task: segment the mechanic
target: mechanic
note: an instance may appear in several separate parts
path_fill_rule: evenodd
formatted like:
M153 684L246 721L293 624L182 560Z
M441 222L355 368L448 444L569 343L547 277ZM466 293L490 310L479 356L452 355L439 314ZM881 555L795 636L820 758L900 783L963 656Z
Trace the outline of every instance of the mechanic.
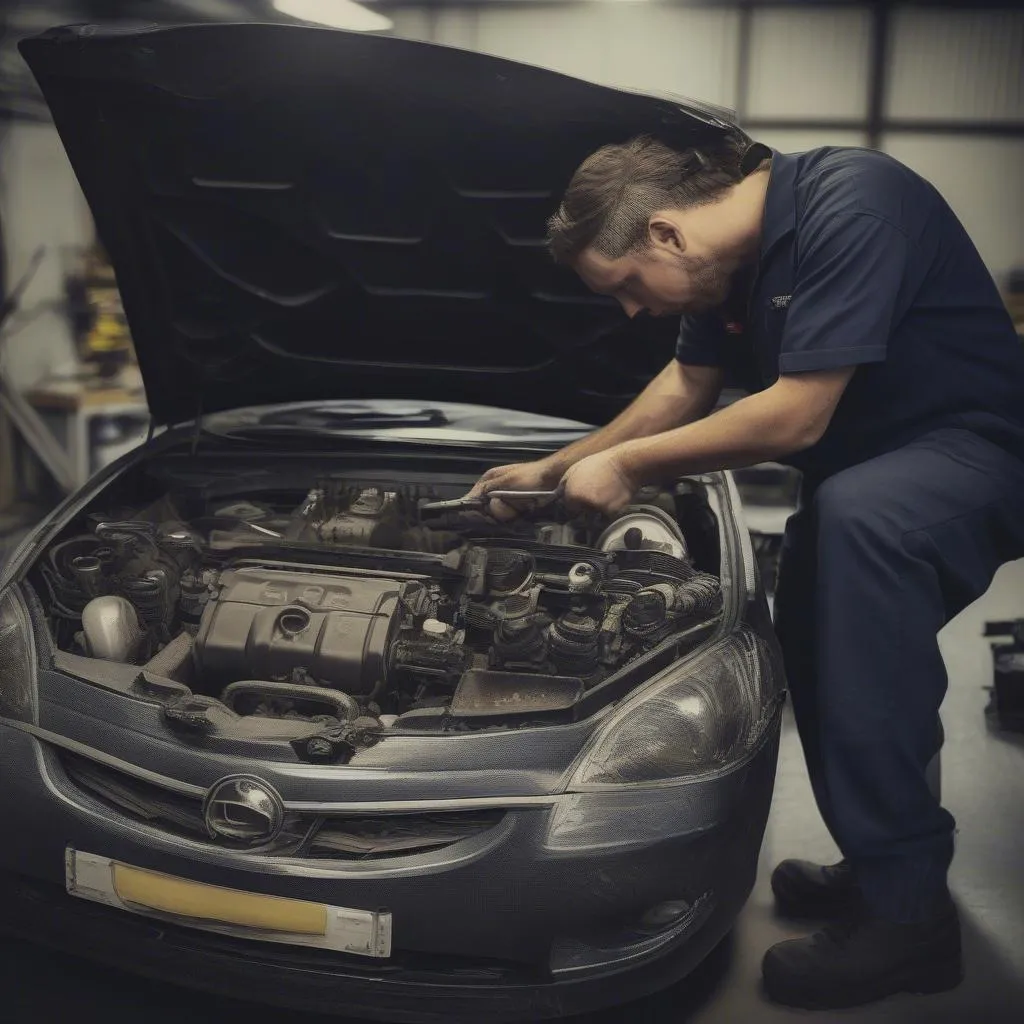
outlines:
M776 619L796 720L819 811L844 857L836 866L784 860L771 876L777 905L787 915L824 922L822 932L773 946L762 962L766 992L778 1002L809 1008L849 1007L900 991L931 992L954 988L962 978L960 927L946 879L953 852L954 821L930 790L925 769L942 744L938 713L948 683L936 636L943 624L984 593L1000 564L1024 555L1024 349L982 259L954 214L930 184L890 157L870 150L831 147L785 156L736 133L713 145L679 152L646 137L600 149L581 164L548 228L550 250L595 292L616 298L628 315L682 315L675 357L628 408L606 427L541 461L490 470L470 493L563 486L569 507L620 512L642 486L692 474L779 460L803 471L801 505L786 527L776 598ZM750 394L714 412L726 373ZM495 499L489 507L495 518L511 518L518 510Z

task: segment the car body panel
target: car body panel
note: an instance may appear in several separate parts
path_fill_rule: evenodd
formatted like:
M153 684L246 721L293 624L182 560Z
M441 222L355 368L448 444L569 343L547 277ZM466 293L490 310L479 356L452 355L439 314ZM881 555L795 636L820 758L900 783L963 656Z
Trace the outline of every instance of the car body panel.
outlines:
M585 1010L649 992L685 974L721 940L750 892L771 799L781 720L775 705L745 755L702 775L628 786L575 784L589 741L615 719L619 693L589 694L579 721L461 733L395 732L341 765L310 765L289 754L290 726L271 722L251 733L184 731L128 664L101 673L73 655L56 653L28 576L35 558L108 487L157 460L231 459L233 474L258 483L271 450L390 472L473 478L489 465L541 456L616 411L671 355L675 324L627 324L621 312L551 264L543 249L544 218L578 161L596 146L646 131L680 144L718 139L732 124L722 111L602 87L494 58L421 44L303 28L251 25L132 31L86 28L59 30L23 44L115 264L156 423L173 425L70 497L26 539L0 580L23 595L33 619L36 703L25 721L0 720L3 928L153 977L281 1005L398 1021L528 1020ZM88 903L64 893L68 849L185 879L243 891L393 914L393 953L384 963L221 935ZM734 482L727 473L699 478L718 526L723 611L692 653L753 629L777 653ZM454 819L480 811L479 825L428 849L343 856L310 853L323 821ZM242 773L273 793L286 823L251 846L226 843L209 814L219 782ZM422 428L376 419L377 399L421 402L445 412L446 422ZM688 671L685 657L629 684L630 697ZM344 407L323 402L358 397L373 426L345 425ZM764 665L774 696L783 688L780 667ZM170 809L162 818L140 793L158 793Z
M769 730L761 747L744 766L716 781L687 784L660 811L674 813L660 842L609 848L550 850L546 838L554 806L512 809L490 833L438 853L396 858L389 866L300 862L233 853L208 844L181 842L116 814L79 791L63 772L54 752L21 731L0 724L0 762L21 766L1 800L9 830L0 871L5 884L20 876L23 886L42 886L70 921L88 919L96 912L62 892L65 848L93 851L122 862L192 880L253 892L364 909L386 908L393 914L395 954L385 970L341 956L307 965L322 971L344 1013L388 1020L462 1020L459 992L482 999L473 1011L494 1020L527 1020L585 1009L600 991L599 1002L615 1001L635 984L644 995L644 968L659 962L664 970L686 970L718 940L749 894L770 799L778 741L778 730ZM621 926L669 899L696 902L706 895L709 912L694 918L692 926L650 956L618 965ZM155 976L203 988L222 987L203 970L193 977L185 970L207 943L200 933L171 924L147 929L142 947L185 945ZM553 945L596 942L607 963L573 974L575 984L567 986L547 971ZM219 939L220 947L257 970L262 959L280 955L274 943ZM500 983L488 999L486 967L508 974L529 1002L503 1014ZM277 1000L297 1007L325 1009L317 985L308 990L291 985L286 969ZM400 1011L371 993L359 993L360 982L376 976L378 982L409 985ZM38 902L27 931L46 941L44 901ZM125 935L138 929L128 914L120 914ZM81 952L102 957L103 949L82 944ZM433 965L434 978L424 976L423 960ZM86 941L91 929L82 923L80 935Z
M591 294L545 252L545 223L576 166L598 146L647 132L680 146L708 142L735 128L727 110L615 89L511 61L425 43L299 26L247 24L176 27L137 32L88 25L53 31L20 44L48 103L114 265L156 422L178 423L204 412L264 403L365 396L481 402L594 421L604 421L670 358L677 326L670 320L629 322L614 301Z
M207 884L358 909L388 908L394 916L394 952L384 973L395 999L374 999L368 979L382 976L343 957L319 964L318 983L306 992L284 983L275 1001L322 1009L323 991L334 986L338 1000L368 1017L388 1020L537 1019L614 1001L629 990L639 995L683 974L721 938L750 891L770 802L778 747L779 715L768 724L756 751L712 777L606 792L573 792L570 782L581 751L613 709L576 722L511 732L394 736L343 766L319 766L284 760L283 748L260 756L260 741L217 742L184 737L163 720L160 703L127 693L131 673L125 665L121 683L88 681L74 657L40 649L37 723L0 722L0 764L7 766L0 808L12 839L0 848L0 880L22 892L39 885L39 919L27 934L52 942L47 913L79 924L89 953L103 959L117 943L108 908L90 907L60 891L67 847ZM359 860L228 849L208 837L184 836L124 813L74 781L66 769L68 755L83 757L106 771L160 785L188 798L198 816L204 797L222 778L244 772L274 787L290 815L447 814L483 809L500 815L492 827L434 850ZM730 475L707 477L721 522L723 584L730 595L717 636L727 635L744 621L767 636L767 613ZM172 924L147 933L144 973L221 992L238 973L229 968L219 977L184 969L212 937ZM637 948L635 922L652 907L678 899L699 908L678 932L651 935ZM280 945L217 936L219 956L280 959ZM106 483L132 465L182 443L188 431L173 431L111 469ZM414 442L342 437L338 443L416 450ZM584 965L565 974L548 970L556 956ZM554 820L587 828L553 840ZM45 539L66 520L73 503L38 533ZM472 1012L461 1018L458 1007L479 997ZM481 988L468 981L480 969L488 980ZM432 982L424 982L423 957L432 965ZM623 813L637 828L622 828ZM139 925L125 920L126 935Z

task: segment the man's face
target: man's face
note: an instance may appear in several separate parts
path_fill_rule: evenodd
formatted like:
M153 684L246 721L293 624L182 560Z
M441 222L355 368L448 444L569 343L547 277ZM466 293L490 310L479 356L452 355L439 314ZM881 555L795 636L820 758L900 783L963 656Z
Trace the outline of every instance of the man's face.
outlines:
M704 245L699 252L694 240L685 245L679 227L669 221L652 220L650 245L641 252L610 260L590 249L585 250L575 262L574 268L586 285L596 293L610 296L618 300L630 319L644 311L654 316L675 316L712 309L725 303L736 268L734 262Z

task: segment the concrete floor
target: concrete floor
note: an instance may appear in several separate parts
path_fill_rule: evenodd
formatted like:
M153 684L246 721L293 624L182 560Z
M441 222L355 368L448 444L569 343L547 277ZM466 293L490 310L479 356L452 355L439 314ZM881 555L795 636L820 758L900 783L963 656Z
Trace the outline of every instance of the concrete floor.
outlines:
M768 945L802 933L773 915L767 877L780 858L795 856L826 860L835 857L835 849L816 813L792 720L786 722L773 809L762 853L757 886L731 937L684 983L655 997L585 1018L589 1024L783 1024L803 1019L869 1024L1014 1024L1024 1021L1024 863L1019 850L1024 831L1024 737L989 733L983 714L991 678L991 656L981 633L984 620L1024 616L1024 561L1003 567L988 594L945 629L940 639L952 682L943 712L947 740L942 762L945 803L958 819L958 848L951 880L962 914L968 980L953 993L927 997L902 996L859 1010L811 1014L768 1005L759 992L760 960ZM90 1018L113 1022L216 1024L243 1020L322 1024L340 1019L291 1015L185 993L92 967L84 962L9 943L0 943L0 1020L14 1024L57 1021L88 1011Z

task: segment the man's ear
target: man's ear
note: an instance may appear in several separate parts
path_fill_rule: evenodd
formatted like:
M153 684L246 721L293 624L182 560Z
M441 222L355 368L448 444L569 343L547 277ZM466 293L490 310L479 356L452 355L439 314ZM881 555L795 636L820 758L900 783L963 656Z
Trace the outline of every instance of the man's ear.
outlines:
M649 238L652 245L657 248L671 250L675 252L682 252L685 248L685 241L677 224L672 220L661 214L653 214L649 221Z

